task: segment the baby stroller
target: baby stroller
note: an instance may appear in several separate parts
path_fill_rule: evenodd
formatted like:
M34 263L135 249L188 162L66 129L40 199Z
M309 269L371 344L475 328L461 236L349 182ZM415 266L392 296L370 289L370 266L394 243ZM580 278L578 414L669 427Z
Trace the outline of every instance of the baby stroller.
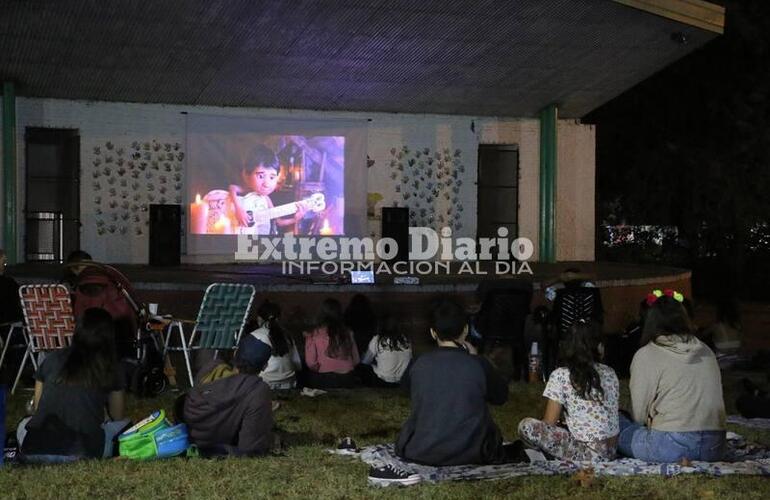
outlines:
M76 265L85 266L78 276L73 295L73 312L77 319L86 309L94 307L104 309L112 315L116 326L116 344L119 356L125 369L127 386L139 396L157 395L165 389L167 381L163 371L162 343L155 333L143 327L147 322L146 309L136 297L136 293L129 281L121 272L111 266L93 262L80 262Z

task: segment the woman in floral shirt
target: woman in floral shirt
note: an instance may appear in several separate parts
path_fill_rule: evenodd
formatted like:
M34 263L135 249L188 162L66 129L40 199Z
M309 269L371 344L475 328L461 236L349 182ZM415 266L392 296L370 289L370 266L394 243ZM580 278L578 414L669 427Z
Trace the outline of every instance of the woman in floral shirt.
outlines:
M598 362L601 358L600 334L596 326L580 323L573 327L568 339L562 343L562 366L551 373L543 395L548 399L543 419L525 418L518 424L519 437L529 446L539 449L556 458L577 461L598 461L611 460L615 457L619 430L618 413L619 384L615 372L609 367ZM562 426L562 416L567 427Z

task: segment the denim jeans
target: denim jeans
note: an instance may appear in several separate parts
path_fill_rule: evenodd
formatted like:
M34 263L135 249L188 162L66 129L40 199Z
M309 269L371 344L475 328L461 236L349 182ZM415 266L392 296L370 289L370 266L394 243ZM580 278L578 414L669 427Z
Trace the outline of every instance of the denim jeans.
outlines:
M675 463L684 458L691 460L710 461L718 461L723 458L726 444L725 431L702 431L678 432L660 431L648 428L631 421L621 413L619 417L620 432L618 442L618 452L622 455L639 459L650 462L669 463Z

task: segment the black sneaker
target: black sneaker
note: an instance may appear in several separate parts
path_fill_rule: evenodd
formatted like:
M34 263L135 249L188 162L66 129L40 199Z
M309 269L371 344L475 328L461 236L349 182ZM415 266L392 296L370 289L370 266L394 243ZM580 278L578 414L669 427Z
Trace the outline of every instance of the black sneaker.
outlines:
M410 474L396 465L392 464L388 464L378 468L372 467L369 472L368 478L369 484L377 486L386 487L392 485L402 485L404 486L418 484L421 480L420 474Z
M357 454L360 450L356 445L355 441L350 437L346 437L341 439L337 447L338 453L341 454Z

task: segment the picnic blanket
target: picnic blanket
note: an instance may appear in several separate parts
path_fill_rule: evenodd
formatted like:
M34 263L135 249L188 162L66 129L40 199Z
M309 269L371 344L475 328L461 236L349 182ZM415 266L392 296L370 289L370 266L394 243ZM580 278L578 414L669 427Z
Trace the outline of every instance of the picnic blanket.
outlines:
M736 434L730 433L726 461L722 462L703 462L695 461L686 465L649 463L636 459L623 458L608 462L597 463L556 460L537 461L532 463L525 463L494 465L469 465L434 467L405 462L395 455L392 443L365 447L357 453L343 452L341 454L356 456L369 465L377 467L393 464L407 472L419 474L424 482L435 482L453 480L481 480L500 479L531 475L569 475L590 468L596 476L616 476L649 475L672 476L683 474L704 474L712 476L720 476L736 474L770 476L770 449L749 443ZM338 450L329 450L334 454Z
M727 417L726 422L730 424L734 424L741 425L746 427L766 430L770 430L770 418L746 418L739 415L731 415Z

